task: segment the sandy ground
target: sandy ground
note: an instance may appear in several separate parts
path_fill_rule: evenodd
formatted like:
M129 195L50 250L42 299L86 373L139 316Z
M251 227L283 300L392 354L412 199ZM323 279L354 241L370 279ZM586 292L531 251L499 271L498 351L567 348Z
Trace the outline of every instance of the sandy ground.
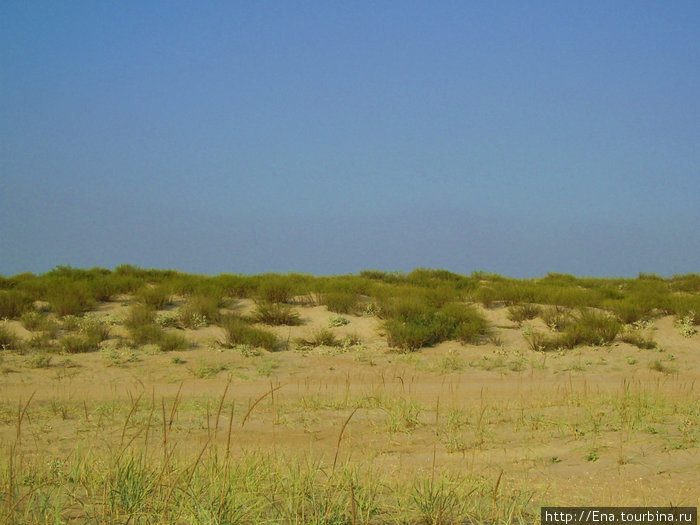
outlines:
M237 455L258 451L317 457L332 462L337 449L342 460L368 463L385 473L406 478L436 468L445 472L496 479L502 472L504 488L533 494L533 504L590 505L696 505L700 502L699 419L700 336L682 337L670 317L654 320L653 331L659 349L642 350L625 343L546 353L529 351L519 327L507 320L505 308L482 310L495 328L489 343L465 346L451 341L410 354L398 354L387 348L378 318L347 315L348 325L330 329L340 338L353 333L362 343L344 348L295 348L296 338L310 338L315 330L328 327L331 314L323 306L295 307L305 323L298 327L270 327L291 349L251 356L222 347L223 331L214 326L182 331L192 343L191 349L163 354L152 348L124 349L114 339L127 333L119 324L127 308L124 300L101 305L93 315L113 324L111 336L99 352L75 355L52 355L50 367L32 369L31 356L2 352L0 381L0 441L7 444L17 438L17 412L32 396L21 428L21 452L68 459L77 448L108 449L136 435L155 410L169 413L177 397L171 436L184 451L195 450L208 439L226 442L232 406L231 440ZM21 338L31 336L18 322L7 322ZM253 302L239 300L234 308L243 313L252 310ZM663 372L649 368L655 362L663 364ZM352 413L339 442L341 428ZM218 403L227 391L220 413Z

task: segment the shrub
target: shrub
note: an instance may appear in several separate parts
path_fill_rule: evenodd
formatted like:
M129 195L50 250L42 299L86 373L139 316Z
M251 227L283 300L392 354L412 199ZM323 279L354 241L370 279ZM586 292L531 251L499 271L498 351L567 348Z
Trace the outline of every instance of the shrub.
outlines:
M35 349L39 349L47 351L50 350L54 350L55 345L50 334L46 332L34 333L29 339L28 339L26 343L29 348Z
M546 351L555 349L557 346L557 342L553 339L529 326L528 326L523 329L522 333L523 337L531 350L536 351Z
M564 329L571 321L571 314L568 309L556 306L550 307L541 309L539 315L540 319L553 331L558 331Z
M566 326L563 332L556 340L557 344L565 348L573 348L579 345L602 345L611 343L616 337L621 328L619 321L615 318L609 315L592 310L585 310L580 313L577 319Z
M15 350L20 348L20 341L16 334L9 328L0 323L0 349L6 350L11 349Z
M109 338L110 332L110 327L98 319L90 317L85 317L79 321L79 329L80 333L84 334L90 338L95 340L99 343Z
M341 341L337 339L335 335L329 330L324 328L319 330L314 333L312 337L308 342L311 346L341 346Z
M230 348L234 348L239 345L247 344L256 347L260 347L273 352L277 346L277 339L275 335L267 331L256 328L251 326L242 319L236 316L229 315L222 318L221 325L225 332L225 341L222 343Z
M67 315L81 315L92 308L94 305L94 299L91 291L87 286L85 282L79 281L74 282L70 281L60 282L51 285L48 294L47 298L53 310L59 317L63 317Z
M283 303L288 302L292 295L292 287L288 280L281 276L272 276L266 278L261 284L258 291L261 300L266 303Z
M429 327L415 322L408 322L395 319L389 319L384 324L384 328L389 346L411 352L429 344L432 338L432 334Z
M651 311L649 308L645 308L639 301L632 297L628 297L622 300L605 302L605 305L610 311L614 313L619 320L624 324L630 324L642 320L648 320L651 316Z
M181 310L180 319L187 327L188 322L194 324L201 324L202 319L206 323L217 323L220 317L219 308L222 299L216 294L211 295L196 295L190 298Z
M6 318L13 319L21 316L32 308L32 301L30 297L19 291L10 290L8 291L0 291L0 318Z
M358 294L346 292L330 292L332 293L327 293L322 296L322 301L326 306L329 311L342 314L354 313L358 308L359 299Z
M414 351L423 346L429 346L447 340L456 339L464 343L475 343L488 333L488 322L473 308L460 303L450 303L445 305L440 309L434 308L415 298L405 298L389 304L389 312L392 317L383 323L389 345L407 351Z
M22 325L28 330L33 331L43 331L48 333L55 337L59 328L57 322L36 311L30 311L24 313L21 318Z
M124 326L128 329L134 329L145 325L154 324L156 316L154 309L141 305L135 305L130 308L124 321Z
M287 305L276 303L259 303L252 315L254 321L270 325L283 325L294 326L302 324L301 318L298 312L294 311Z
M652 349L656 348L656 343L653 339L653 335L650 333L645 334L639 330L627 329L622 332L621 340L626 343L634 345L641 349Z
M145 305L156 309L160 309L167 305L171 304L172 301L171 296L171 288L165 285L159 285L157 286L150 286L143 288L137 292L136 296L141 303Z
M507 316L508 319L520 325L524 321L533 319L539 315L541 308L537 305L529 304L512 305L508 307Z
M63 352L72 354L77 353L83 353L92 352L98 350L99 341L95 338L82 334L77 335L67 335L60 340L60 347Z
M160 349L164 352L177 350L181 350L185 349L189 347L189 343L185 337L181 334L173 332L163 332L158 342Z
M128 329L132 340L135 345L155 344L159 344L164 334L164 330L155 324L148 324L130 328Z

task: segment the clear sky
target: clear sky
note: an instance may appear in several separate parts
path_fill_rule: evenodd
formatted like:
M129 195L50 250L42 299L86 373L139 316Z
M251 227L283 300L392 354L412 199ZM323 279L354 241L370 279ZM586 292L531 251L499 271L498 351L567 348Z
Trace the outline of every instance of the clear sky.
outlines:
M270 1L7 1L0 2L0 274L43 273L58 265L111 268L122 263L208 274L282 272L337 274L373 269L408 271L419 266L469 273L477 269L518 277L539 276L551 271L600 276L634 276L643 271L667 275L700 271L700 4L697 0L623 1Z

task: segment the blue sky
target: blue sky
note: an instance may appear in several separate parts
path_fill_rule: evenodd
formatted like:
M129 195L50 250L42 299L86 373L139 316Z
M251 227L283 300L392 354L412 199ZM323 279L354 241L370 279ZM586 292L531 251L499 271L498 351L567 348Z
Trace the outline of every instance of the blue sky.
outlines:
M700 271L700 5L697 1L577 2L254 2L19 2L0 2L0 274L43 273L58 265L111 268L122 263L208 274L280 272L343 274L371 268L408 271L416 267L444 268L461 273L483 270L518 277L539 276L551 271L600 276L633 276L642 271L667 275Z

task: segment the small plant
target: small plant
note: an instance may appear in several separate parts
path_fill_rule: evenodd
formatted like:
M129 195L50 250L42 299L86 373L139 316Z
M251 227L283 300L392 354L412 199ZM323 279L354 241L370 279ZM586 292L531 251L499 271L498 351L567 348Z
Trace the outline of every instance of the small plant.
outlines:
M594 462L598 460L599 459L599 455L598 454L595 450L590 450L585 456L586 461L590 462Z
M676 320L675 325L678 329L680 334L684 337L689 338L696 334L697 330L695 328L695 311L691 311L682 318Z
M678 370L674 366L670 366L665 364L660 360L654 360L648 363L648 369L666 374L671 374L676 372Z
M160 314L155 319L156 324L162 328L175 327L179 326L179 321L178 316L170 314Z
M656 343L653 339L653 334L649 331L646 335L641 330L624 328L620 339L624 342L634 345L641 349L652 349L656 348Z
M218 373L227 369L226 365L222 364L209 364L203 361L202 360L196 370L190 370L197 378L204 379L213 377L218 374Z
M343 326L349 324L350 321L346 318L341 315L334 315L329 318L329 327L338 327Z
M459 354L455 349L451 349L442 358L440 362L440 369L442 373L445 373L461 371L466 367L466 362Z
M235 351L236 350L244 357L253 357L260 356L261 352L259 348L252 346L248 344L240 344L235 347Z
M52 358L51 356L44 354L35 354L28 358L26 365L30 368L46 368L50 367Z
M307 341L309 345L314 347L323 346L327 346L334 347L341 346L341 341L330 331L326 329L321 329L315 332L314 332L311 339Z

